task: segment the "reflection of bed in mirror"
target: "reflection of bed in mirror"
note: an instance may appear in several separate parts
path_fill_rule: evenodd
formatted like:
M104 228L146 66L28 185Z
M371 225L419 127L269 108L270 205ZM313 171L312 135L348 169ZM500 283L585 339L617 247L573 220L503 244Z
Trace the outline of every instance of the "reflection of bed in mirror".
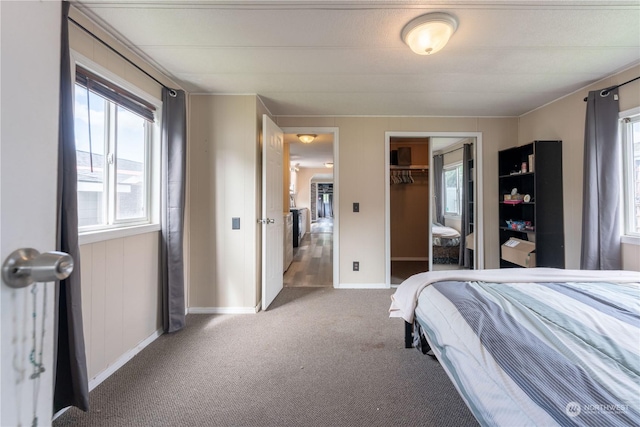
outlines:
M432 226L432 242L433 264L459 264L460 242L461 234L453 228L438 223L434 223Z

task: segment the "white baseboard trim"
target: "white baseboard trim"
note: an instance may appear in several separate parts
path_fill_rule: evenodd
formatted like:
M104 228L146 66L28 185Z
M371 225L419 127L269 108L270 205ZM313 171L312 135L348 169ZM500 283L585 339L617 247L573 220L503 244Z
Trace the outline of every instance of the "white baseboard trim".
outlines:
M191 307L187 310L189 314L254 314L258 312L261 306L259 305L255 307Z
M91 391L128 362L130 360L164 333L162 328L156 331L144 340L142 341L135 347L125 353L118 359L114 363L110 365L103 371L90 380L89 381L89 391Z
M382 283L341 283L334 288L338 289L389 289L389 285Z
M393 257L392 256L391 261L429 261L429 257Z

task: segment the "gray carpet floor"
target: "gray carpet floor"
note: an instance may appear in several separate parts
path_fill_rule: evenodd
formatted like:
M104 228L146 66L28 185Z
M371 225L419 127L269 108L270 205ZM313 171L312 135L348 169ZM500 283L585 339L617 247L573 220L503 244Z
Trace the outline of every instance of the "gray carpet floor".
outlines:
M414 350L403 348L403 320L387 317L392 290L338 290L331 288L285 288L267 311L252 315L188 315L186 328L180 332L160 337L90 393L90 412L84 413L73 407L53 422L53 426L394 426L471 426L477 423L437 361Z

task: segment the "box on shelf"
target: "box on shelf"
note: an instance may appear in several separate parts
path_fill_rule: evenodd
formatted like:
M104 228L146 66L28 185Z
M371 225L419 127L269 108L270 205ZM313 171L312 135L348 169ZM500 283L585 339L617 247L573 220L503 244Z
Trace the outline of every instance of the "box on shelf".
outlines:
M398 147L397 152L398 152L397 157L398 155L398 163L396 163L400 166L409 166L412 164L411 157L411 147Z
M530 268L536 266L536 255L535 253L536 247L535 243L512 237L508 241L501 245L501 255L502 259L521 266Z

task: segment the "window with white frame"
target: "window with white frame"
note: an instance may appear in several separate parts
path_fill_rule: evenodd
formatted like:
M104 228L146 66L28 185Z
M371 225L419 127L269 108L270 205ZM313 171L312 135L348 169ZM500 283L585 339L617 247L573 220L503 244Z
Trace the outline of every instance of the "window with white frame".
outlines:
M445 216L459 217L461 214L462 188L463 174L462 163L458 163L443 167L444 183L444 210Z
M152 138L155 107L150 103L103 78L79 66L76 71L74 119L75 128L78 186L78 222L80 232L145 224L151 222L151 162Z
M640 237L640 108L630 113L621 119L621 135L623 143L623 149L624 175L623 179L624 187L623 203L625 204L624 209L624 219L625 227L624 234L631 236Z

